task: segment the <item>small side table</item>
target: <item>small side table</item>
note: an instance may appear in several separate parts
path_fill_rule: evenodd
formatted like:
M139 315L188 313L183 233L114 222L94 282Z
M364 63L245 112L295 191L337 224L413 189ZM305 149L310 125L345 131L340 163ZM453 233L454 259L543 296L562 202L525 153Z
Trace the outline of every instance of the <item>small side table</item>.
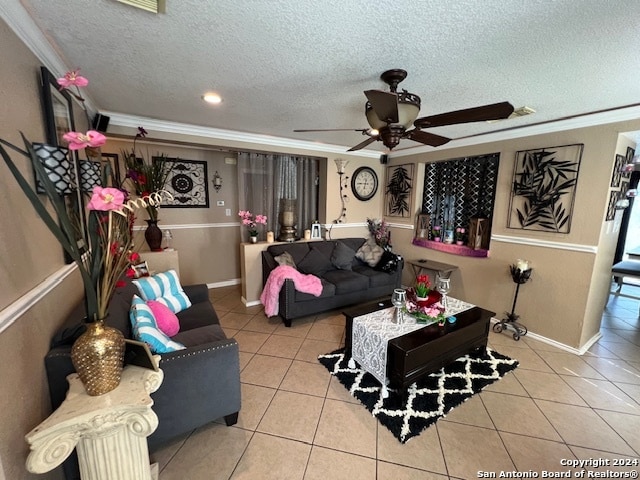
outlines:
M416 260L411 260L407 262L411 265L414 275L414 284L417 276L422 274L423 270L426 270L436 272L439 277L447 278L450 276L451 272L458 269L457 265L448 264L431 260L421 259Z
M159 388L163 380L163 372L131 365L124 368L120 385L109 393L94 397L87 394L77 374L72 374L67 377L70 387L65 400L57 410L25 436L31 450L26 462L27 470L33 473L45 473L59 466L72 452L77 447L80 475L83 480L148 480L157 479L157 466L151 469L146 438L158 427L158 418L151 408L153 404L150 394ZM155 362L160 361L156 355Z

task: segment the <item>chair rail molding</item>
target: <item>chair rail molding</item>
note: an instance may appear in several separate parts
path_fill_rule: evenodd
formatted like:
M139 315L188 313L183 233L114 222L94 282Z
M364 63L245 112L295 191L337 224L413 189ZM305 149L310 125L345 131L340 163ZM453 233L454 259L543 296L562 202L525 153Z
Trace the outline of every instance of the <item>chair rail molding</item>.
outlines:
M594 245L588 245L576 244L543 240L527 237L519 237L503 235L491 235L491 241L540 247L545 248L550 248L596 254L598 251L598 246Z
M58 286L66 278L79 267L74 263L64 266L46 278L24 295L13 302L0 312L0 334L22 316L26 312Z

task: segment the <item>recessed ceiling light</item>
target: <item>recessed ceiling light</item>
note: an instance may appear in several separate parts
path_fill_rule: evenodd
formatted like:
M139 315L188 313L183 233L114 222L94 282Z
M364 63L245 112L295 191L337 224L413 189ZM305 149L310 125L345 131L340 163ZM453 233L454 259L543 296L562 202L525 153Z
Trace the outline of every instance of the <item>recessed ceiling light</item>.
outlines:
M208 93L202 96L203 100L209 103L214 104L218 104L222 102L222 99L218 94L214 93Z

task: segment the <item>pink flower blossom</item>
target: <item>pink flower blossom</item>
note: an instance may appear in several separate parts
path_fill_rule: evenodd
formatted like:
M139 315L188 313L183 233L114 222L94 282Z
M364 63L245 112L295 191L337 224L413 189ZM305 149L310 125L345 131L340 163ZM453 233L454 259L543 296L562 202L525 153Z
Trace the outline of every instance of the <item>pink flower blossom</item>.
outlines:
M87 205L88 210L97 210L101 211L118 210L122 208L125 197L124 193L118 189L109 187L105 188L99 187L94 187L93 193L89 203Z
M255 222L259 224L266 224L267 222L267 217L264 215L260 215L260 214L255 216Z
M106 137L102 134L94 130L89 130L84 134L80 132L68 132L63 135L63 139L70 143L68 146L70 150L80 150L89 147L100 147L106 143Z
M89 82L88 79L80 75L79 74L79 69L67 72L64 77L57 79L57 83L63 88L68 88L72 86L81 87L87 86Z

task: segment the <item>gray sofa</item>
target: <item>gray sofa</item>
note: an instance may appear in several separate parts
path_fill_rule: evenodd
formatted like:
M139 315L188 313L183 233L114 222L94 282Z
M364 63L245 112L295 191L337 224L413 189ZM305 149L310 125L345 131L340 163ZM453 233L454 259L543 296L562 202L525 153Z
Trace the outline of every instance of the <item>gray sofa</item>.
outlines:
M153 409L159 420L158 429L147 439L150 451L169 440L203 425L223 417L227 425L236 424L241 404L240 389L239 350L236 340L227 338L219 323L217 315L209 299L207 286L203 284L182 287L192 303L191 307L177 314L180 321L180 332L171 339L186 345L186 349L161 355L160 366L164 374L164 381L158 390L151 395L154 402ZM83 317L81 312L72 320L77 326L66 329L54 338L51 349L45 359L45 363L53 409L57 408L65 398L68 387L66 376L74 372L70 356L71 345L84 328L77 322ZM132 296L138 289L128 281L126 286L117 289L110 304L107 324L121 330L127 339L132 337L129 313ZM77 459L70 457L63 466L67 480L79 479Z
M367 240L363 238L347 238L337 240L304 242L273 245L262 252L262 265L263 285L265 285L271 271L280 265L275 258L286 252L290 254L300 272L317 275L321 280L323 288L320 297L296 291L292 280L286 280L279 294L279 314L286 326L290 327L293 319L345 306L364 302L391 295L394 288L400 288L403 265L402 257L389 253L385 254L398 259L395 271L389 273L382 271L380 266L372 267L353 256ZM339 243L343 243L340 247L342 253L352 251L348 262L336 267L336 248ZM308 260L313 256L313 261Z

